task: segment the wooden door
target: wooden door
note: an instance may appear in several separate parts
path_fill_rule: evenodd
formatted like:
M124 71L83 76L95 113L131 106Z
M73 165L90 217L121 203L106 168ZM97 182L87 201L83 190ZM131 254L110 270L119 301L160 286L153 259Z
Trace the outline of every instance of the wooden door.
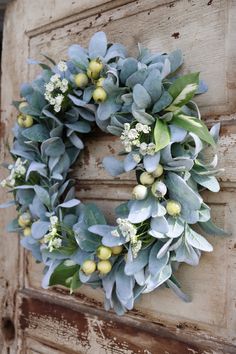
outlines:
M27 57L39 59L41 52L57 60L66 57L66 48L73 43L87 44L91 35L98 30L104 30L110 40L123 43L129 47L130 53L134 53L138 42L152 50L169 51L179 47L183 50L185 59L184 71L199 70L209 86L209 92L199 99L204 118L210 124L214 121L222 121L221 137L219 150L221 165L225 170L221 178L222 191L219 195L206 194L207 201L211 204L216 223L231 232L231 236L226 238L212 237L210 241L214 244L214 253L203 256L199 268L182 266L180 278L184 288L194 298L190 304L183 303L167 290L163 289L144 296L133 311L122 317L103 311L103 292L85 287L71 297L65 289L42 290L40 285L42 277L42 266L34 261L29 254L20 248L17 235L7 234L4 230L6 223L14 216L14 209L0 210L0 295L1 331L0 347L3 354L28 353L60 354L64 353L113 354L185 354L236 353L236 228L235 224L236 188L236 124L236 2L232 0L89 0L14 0L7 7L5 16L2 65L1 161L9 159L8 146L12 138L11 130L17 114L11 105L12 99L17 99L19 84L33 77L36 69L26 65ZM132 176L123 182L118 178L112 179L102 170L101 161L103 156L115 153L119 150L119 142L113 137L101 134L95 141L92 137L88 138L86 148L75 170L78 183L78 197L85 201L95 201L112 220L114 206L122 200L128 199L132 183ZM0 200L5 201L8 196L1 191Z

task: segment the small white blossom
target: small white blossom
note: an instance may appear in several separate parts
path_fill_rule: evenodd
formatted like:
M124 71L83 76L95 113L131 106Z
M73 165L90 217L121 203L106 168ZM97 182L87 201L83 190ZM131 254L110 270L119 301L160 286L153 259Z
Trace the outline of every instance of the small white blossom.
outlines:
M58 238L54 238L51 243L51 245L52 247L57 249L61 247L62 241L62 239L61 239L57 237Z
M22 161L21 158L17 158L14 165L12 164L8 166L8 168L10 172L10 174L6 179L2 180L1 185L3 187L15 187L17 179L19 179L25 176L26 172L26 169L24 165L25 165L27 161Z
M54 111L58 113L61 109L61 106L57 105L54 106Z
M131 240L130 239L136 235L137 231L137 229L133 224L128 221L128 219L124 219L118 218L117 221L118 227L121 233L125 238L127 242Z
M57 66L60 71L63 72L67 71L68 68L66 62L64 61L60 61Z
M133 154L132 156L134 161L137 163L139 163L141 160L141 158L139 154Z
M50 218L50 222L52 226L55 226L58 222L58 217L56 216L51 216Z
M54 74L50 79L51 82L54 83L58 82L59 79L60 81L60 76L58 74Z
M143 124L139 123L137 123L135 127L138 132L142 132L143 128Z
M130 129L130 124L129 123L125 123L124 126L124 128L126 131Z
M48 92L53 92L54 88L54 84L52 82L50 82L46 84L45 85L46 92L50 93Z
M129 130L128 134L128 138L131 140L136 139L139 137L139 133L134 129L130 129L132 130Z
M132 253L134 258L137 258L138 253L142 247L142 242L143 241L139 240L137 242L132 245L131 246Z
M61 79L59 75L57 74L56 74L51 77L49 82L45 84L45 91L44 96L47 101L53 106L55 112L60 112L62 103L64 99L64 97L63 93L65 93L68 89L68 85L69 83L67 79ZM64 64L67 65L63 62L61 62L61 67L62 69Z
M55 104L60 106L64 98L65 97L61 94L60 94L56 96L55 99Z

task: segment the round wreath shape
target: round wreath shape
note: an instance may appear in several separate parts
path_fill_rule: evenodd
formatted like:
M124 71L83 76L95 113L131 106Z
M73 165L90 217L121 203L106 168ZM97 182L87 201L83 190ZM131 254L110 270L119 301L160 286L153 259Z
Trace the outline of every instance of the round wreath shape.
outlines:
M16 162L6 166L10 173L0 184L4 187L9 187L15 198L1 207L15 205L19 216L8 225L8 231L20 233L22 246L31 251L36 260L45 264L42 286L46 287L59 284L68 287L71 293L82 284L103 289L105 294L105 309L112 308L120 315L133 308L135 302L142 294L151 292L161 286L169 287L186 302L190 298L182 292L174 274L181 263L197 266L202 251L210 252L213 248L206 238L199 234L199 229L210 234L225 234L210 220L210 209L200 194L202 189L219 192L219 184L215 176L219 172L215 147L219 134L219 124L214 125L210 131L202 121L197 104L192 100L194 96L205 92L208 86L199 79L199 72L180 76L177 71L183 62L181 51L177 50L171 53L151 53L140 46L137 58L127 56L126 47L117 43L107 43L106 33L98 32L91 37L88 50L73 44L68 51L69 60L57 63L48 58L50 65L33 61L29 62L41 65L42 73L31 83L21 85L21 100L13 102L18 111L17 122L13 129L14 137L11 153ZM136 172L137 184L133 189L131 200L116 207L116 225L108 225L104 216L95 204L82 204L75 196L74 180L69 177L72 167L84 146L81 137L92 130L95 126L120 138L123 149L119 158L105 157L103 161L104 168L113 176L132 171Z

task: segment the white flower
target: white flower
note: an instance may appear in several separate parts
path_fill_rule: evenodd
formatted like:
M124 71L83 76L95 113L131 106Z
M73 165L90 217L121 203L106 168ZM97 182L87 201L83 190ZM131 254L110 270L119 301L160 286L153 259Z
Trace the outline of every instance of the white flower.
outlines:
M124 128L127 132L130 128L130 124L129 123L126 123L124 124Z
M134 161L137 163L139 163L141 160L141 158L139 154L133 154L132 156Z
M147 150L147 154L150 155L154 155L156 151L156 145L153 143L149 143L151 144L148 144Z
M48 82L50 83L45 84L46 92L48 93L49 92L53 92L54 88L54 84L52 82Z
M131 246L132 253L134 258L136 258L138 254L138 253L142 247L142 241L139 240Z
M50 79L51 82L53 83L58 82L59 79L60 81L60 76L58 74L54 74Z
M134 129L130 129L132 130L129 130L128 134L128 138L131 140L137 139L139 137L139 133Z
M60 248L62 243L62 239L58 238L54 238L52 241L52 246L57 249L58 248Z
M143 124L139 123L137 123L135 127L138 132L142 132L143 128Z
M67 71L68 68L66 62L64 61L60 61L57 66L60 71L63 72Z
M50 218L50 222L52 226L56 225L58 222L58 217L56 216L51 216Z
M55 104L60 106L64 98L65 97L61 94L60 94L56 96L55 99Z
M139 147L140 145L140 140L138 139L136 139L132 141L132 145Z
M62 93L65 93L68 89L68 80L64 79L63 79L60 84L60 89Z
M57 112L59 112L61 110L61 106L57 105L54 106L54 111Z
M136 235L137 231L136 227L131 223L127 220L129 219L124 219L118 218L117 220L119 231L120 229L121 234L125 237L127 242Z
M143 125L143 130L142 128L143 133L147 134L148 133L152 130L151 129L149 126L145 125Z

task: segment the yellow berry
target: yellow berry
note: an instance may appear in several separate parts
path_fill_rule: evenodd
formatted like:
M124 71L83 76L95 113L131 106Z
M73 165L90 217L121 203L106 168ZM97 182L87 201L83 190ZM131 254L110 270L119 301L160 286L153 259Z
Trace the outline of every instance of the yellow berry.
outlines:
M26 227L23 232L24 236L31 236L31 227Z
M110 248L103 246L99 246L101 247L98 247L97 251L97 255L99 259L104 260L106 260L110 258L112 254L112 252Z
M20 103L18 107L19 111L20 110L28 106L28 103L24 101Z
M103 62L102 64L101 60L97 59L93 60L91 60L88 67L91 71L93 73L99 74L103 68Z
M18 125L23 128L28 128L32 126L33 124L33 117L30 115L24 115L20 114L19 116L18 114L17 122L18 120Z
M106 78L103 77L99 78L96 84L97 87L103 87L103 83L105 79Z
M94 261L90 260L85 260L82 265L81 268L83 272L87 275L89 275L95 272L96 268L96 263Z
M111 247L112 253L114 255L118 255L122 252L123 248L123 246L113 246L115 247Z
M146 185L152 185L155 179L153 178L155 177L151 176L153 175L147 172L143 172L140 176L140 180L141 184Z
M97 263L97 268L99 272L103 275L104 275L110 272L112 268L112 265L110 261L108 260L102 260Z
M180 214L181 210L181 204L178 202L174 200L168 200L167 202L166 209L168 214L172 216L178 216Z
M93 93L93 98L96 103L101 103L105 101L107 97L107 93L106 92L102 87L99 87L95 89Z
M88 82L88 76L86 74L82 73L77 73L79 74L75 75L74 79L75 83L79 88L83 88L87 86Z
M163 168L161 164L158 164L157 168L152 172L152 175L156 178L160 177L163 173Z
M31 215L27 212L25 212L19 216L18 221L19 227L20 225L23 229L24 228L29 225L30 225L31 221Z

